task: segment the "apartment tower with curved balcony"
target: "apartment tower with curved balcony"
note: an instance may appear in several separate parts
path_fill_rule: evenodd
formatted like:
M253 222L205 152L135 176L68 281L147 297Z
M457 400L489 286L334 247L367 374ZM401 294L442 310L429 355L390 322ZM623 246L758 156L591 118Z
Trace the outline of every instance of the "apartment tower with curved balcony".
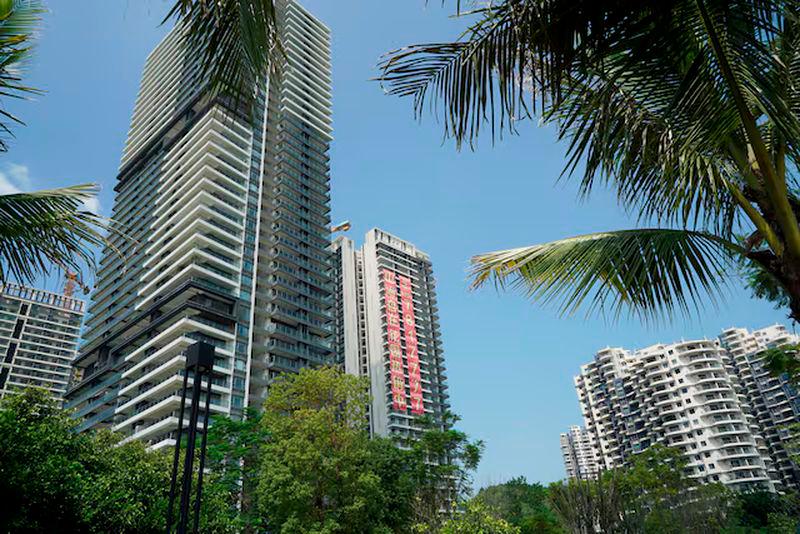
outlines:
M157 448L174 444L186 347L199 340L216 346L211 412L239 417L247 407L260 407L271 381L280 373L335 361L330 345L331 313L331 280L328 263L329 227L329 146L331 139L330 31L294 0L278 2L279 22L286 62L279 79L261 80L253 89L256 103L254 112L209 91L198 53L177 25L147 58L116 185L110 244L103 255L89 310L83 344L75 363L81 377L67 392L67 403L82 420L80 429L107 427Z
M750 408L750 401L737 374L730 354L715 340L695 340L669 344L659 344L633 352L618 348L609 348L599 351L592 362L582 367L575 383L587 431L593 441L593 455L600 471L623 466L635 455L656 443L679 449L687 462L687 475L703 483L718 482L737 490L762 489L774 492L777 480L776 469L760 427Z
M795 427L800 421L800 396L795 386L784 376L776 377L769 373L765 365L765 351L770 348L787 345L797 345L800 341L798 336L789 332L783 325L774 325L769 327L752 331L742 328L725 329L719 337L721 344L730 355L736 374L740 379L742 389L748 397L750 412L763 434L776 469L776 482L788 488L800 488L800 472L787 451L787 441L798 436Z

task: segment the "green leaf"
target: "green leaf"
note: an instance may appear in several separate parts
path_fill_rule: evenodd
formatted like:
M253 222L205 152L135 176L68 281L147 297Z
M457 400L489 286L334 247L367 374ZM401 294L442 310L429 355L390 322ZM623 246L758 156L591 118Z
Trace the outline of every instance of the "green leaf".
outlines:
M616 319L625 308L645 320L652 320L662 315L670 317L677 311L689 315L691 310L702 307L707 296L712 302L723 296L726 269L735 264L733 255L744 253L740 246L709 234L685 230L663 229L640 229L590 234L543 244L479 255L472 259L473 288L492 280L501 287L508 285L521 290L531 299L548 303L559 301L561 313L573 313L581 306L588 306L588 312L609 311Z
M231 98L235 105L253 105L256 83L278 74L285 60L282 46L276 6L273 0L176 0L165 21L175 16L186 29L191 44L201 56L202 75L209 78L212 92Z
M14 278L21 283L32 282L37 276L49 274L55 268L80 274L86 266L93 268L95 264L93 247L106 243L101 231L106 225L98 215L81 209L83 202L95 196L98 190L97 185L85 184L65 188L25 193L0 195L0 284Z

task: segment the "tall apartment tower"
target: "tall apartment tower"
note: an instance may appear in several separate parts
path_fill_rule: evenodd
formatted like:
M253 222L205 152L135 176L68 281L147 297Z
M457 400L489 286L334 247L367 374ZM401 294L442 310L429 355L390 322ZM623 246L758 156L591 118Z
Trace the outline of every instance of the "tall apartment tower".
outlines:
M83 376L67 393L68 404L83 418L81 428L108 427L157 448L174 444L185 348L199 340L217 347L210 411L238 417L247 406L260 407L270 383L278 373L335 361L330 347L332 282L329 270L329 146L331 135L330 31L295 1L283 0L279 2L279 23L287 64L279 81L262 80L253 88L257 103L255 116L210 93L201 73L198 51L187 41L180 25L171 31L147 58L118 177L113 215L118 230L102 260L86 326L85 341L76 362Z
M634 352L612 347L599 351L592 362L581 367L580 375L574 379L587 430L594 439L593 449L600 469L610 469L624 465L634 455L657 443L676 448L682 452L688 463L688 474L700 482L720 482L734 489L757 489L774 490L775 467L757 422L748 409L748 400L737 377L732 359L718 341L696 340L664 345L656 345Z
M0 362L0 399L16 389L32 386L47 389L56 400L61 400L69 382L72 362L76 357L81 325L84 314L84 302L73 297L14 284L8 283L0 286L0 352L3 356Z
M800 472L795 464L791 462L785 448L785 443L791 434L789 427L800 422L800 396L794 386L784 377L773 377L764 366L764 350L783 345L800 343L800 336L789 333L783 325L776 325L751 332L742 328L731 328L723 331L719 338L722 345L730 355L736 374L740 378L742 390L749 400L748 405L750 413L761 429L766 440L770 455L774 461L776 469L776 482L790 488L800 488Z
M334 331L334 347L347 372L356 375L369 377L371 387L370 428L373 435L389 436L404 440L416 438L421 429L415 421L416 416L427 415L438 425L445 426L443 415L449 408L449 402L434 280L430 258L412 244L379 229L373 229L366 234L363 246L357 249L352 240L340 236L332 243L334 276L336 281Z
M560 440L561 450L566 472L568 479L589 480L596 479L598 475L598 469L594 449L592 436L586 430L579 426L574 425L569 428L568 432L560 434Z

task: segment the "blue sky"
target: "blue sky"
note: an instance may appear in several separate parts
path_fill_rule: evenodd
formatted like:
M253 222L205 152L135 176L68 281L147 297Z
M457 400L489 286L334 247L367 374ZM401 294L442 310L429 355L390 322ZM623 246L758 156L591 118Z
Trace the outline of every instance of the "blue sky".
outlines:
M725 306L707 309L699 318L652 326L624 320L614 323L581 315L562 319L554 310L539 307L514 294L499 294L492 289L468 291L467 259L476 253L552 240L586 232L631 227L635 223L622 213L611 195L599 191L587 201L578 201L574 182L555 183L564 163L564 146L555 142L554 131L526 123L517 137L509 137L493 146L486 142L478 150L457 152L451 142L443 142L440 127L428 117L420 124L413 120L410 102L383 95L379 84L371 82L380 54L405 44L453 37L461 25L448 17L450 8L433 1L306 0L305 5L331 27L333 36L334 124L336 138L331 152L333 220L351 219L351 236L359 242L368 229L378 226L418 245L432 256L439 289L440 312L453 410L462 416L461 428L486 442L486 455L475 479L479 486L521 475L544 483L563 477L557 434L581 419L571 378L597 349L610 345L633 348L691 337L712 337L728 326L758 327L784 321L785 315L767 303L751 300L743 290L733 290ZM145 57L167 29L158 25L169 3L162 0L51 0L36 55L27 80L48 92L34 102L17 103L11 108L26 120L0 163L0 192L87 182L101 183L100 212L110 214L115 177Z

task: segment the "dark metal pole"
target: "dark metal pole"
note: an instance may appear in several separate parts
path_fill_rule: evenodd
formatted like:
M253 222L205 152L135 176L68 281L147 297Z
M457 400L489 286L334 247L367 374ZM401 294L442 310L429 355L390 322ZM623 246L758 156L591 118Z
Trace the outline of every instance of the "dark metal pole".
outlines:
M192 471L194 458L200 395L202 384L202 376L198 371L196 366L193 381L190 418L187 439L187 448L184 460L184 467L180 506L180 517L177 530L177 534L186 534L192 478Z
M196 496L194 510L194 523L193 534L199 534L200 509L205 462L209 419L210 402L212 395L212 373L210 368L208 371L208 385L205 405L203 433L201 441L201 447L199 463L199 467Z
M173 513L177 474L177 470L179 463L181 439L182 435L183 420L188 380L188 371L185 369L183 384L181 392L181 397L179 418L179 422L176 437L176 441L172 469L167 517L166 533L170 534L172 530Z

